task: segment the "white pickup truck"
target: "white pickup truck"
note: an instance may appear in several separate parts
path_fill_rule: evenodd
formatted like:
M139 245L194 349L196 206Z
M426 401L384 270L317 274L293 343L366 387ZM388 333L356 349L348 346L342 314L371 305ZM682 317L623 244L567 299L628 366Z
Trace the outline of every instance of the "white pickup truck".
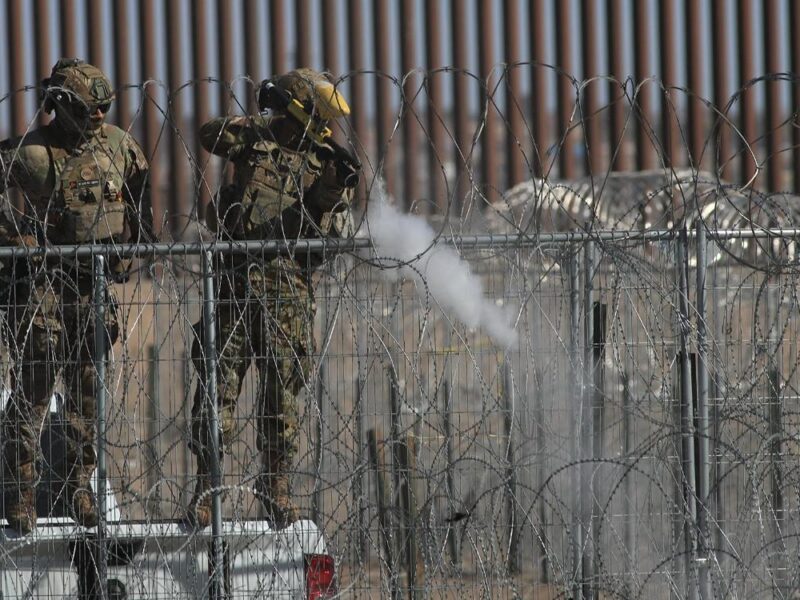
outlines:
M37 490L37 511L40 516L37 529L26 537L7 527L0 529L0 600L39 598L109 599L116 600L143 598L153 599L214 598L210 574L211 527L197 532L176 521L123 522L112 491L107 496L105 543L107 558L106 595L101 594L102 587L98 579L97 559L99 555L96 530L79 527L68 517L57 495L59 466L58 457L63 458L63 421L55 398L42 437L43 456L50 457ZM333 558L327 554L323 534L312 521L302 520L283 530L273 532L266 522L257 520L223 522L224 598L269 598L314 600L332 597L337 593Z

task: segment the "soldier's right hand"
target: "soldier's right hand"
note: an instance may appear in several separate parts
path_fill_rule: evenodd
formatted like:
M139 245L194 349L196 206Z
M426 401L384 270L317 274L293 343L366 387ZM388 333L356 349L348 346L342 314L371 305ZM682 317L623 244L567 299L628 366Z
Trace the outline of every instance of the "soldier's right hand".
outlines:
M9 245L16 246L16 247L33 249L41 247L36 237L36 236L28 234L13 235L9 240ZM25 256L19 257L19 260L27 260L32 265L41 265L44 257L37 252Z
M39 246L39 242L35 236L27 234L12 236L9 241L10 245L20 247L35 248Z

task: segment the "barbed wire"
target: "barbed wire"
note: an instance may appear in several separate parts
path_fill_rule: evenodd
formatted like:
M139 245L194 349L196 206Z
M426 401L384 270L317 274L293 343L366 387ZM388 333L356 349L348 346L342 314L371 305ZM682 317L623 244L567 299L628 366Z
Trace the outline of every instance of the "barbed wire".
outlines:
M201 191L214 203L231 176L228 162L199 154L194 121L175 122L172 107L204 85L226 90L232 117L246 113L258 83L248 78L188 82L173 92L155 80L119 92L142 95L125 133L143 144L154 173L154 218L163 245L118 243L70 254L42 247L1 252L3 286L18 292L5 303L5 386L6 410L26 392L19 374L37 327L55 336L34 374L66 403L75 401L69 378L88 358L65 348L93 332L69 311L95 311L86 298L92 255L136 256L134 265L109 289L119 338L111 341L106 379L108 484L115 496L113 524L146 523L145 549L114 573L126 572L136 593L191 595L188 576L169 574L177 555L203 546L211 534L185 527L177 548L165 542L162 525L184 520L197 475L191 451L193 394L206 388L191 347L202 339L203 252L213 252L218 293L281 254L315 269L312 362L298 398L298 451L291 468L293 496L303 515L316 522L337 562L340 591L350 597L422 595L541 597L693 597L705 580L716 598L773 592L790 598L798 588L796 532L792 517L800 500L793 401L798 385L797 197L790 192L761 190L762 171L799 149L793 145L794 112L756 140L746 140L736 126L741 95L761 85L797 85L796 76L778 73L751 81L720 108L685 89L647 82L569 79L575 95L554 141L534 139L529 95L514 98L508 80L515 70L545 68L552 77L570 77L548 65L517 64L500 66L488 80L462 70L414 71L400 78L373 71L350 72L336 80L345 93L359 84L389 85L393 120L380 126L380 107L352 106L368 114L366 131L341 123L335 134L359 155L365 168L353 208L353 247L307 243L305 236L274 236L267 244L235 249L238 239L211 231L202 214ZM252 327L240 298L219 294L216 314L230 313L244 326L246 363L220 482L204 493L222 492L225 523L257 523L230 546L232 555L270 562L259 540L274 535L258 497L262 470L259 398L267 384L256 365L267 353L254 328L275 326L270 306L262 306L265 322ZM3 598L73 585L36 533L21 537L6 528L0 550ZM66 518L63 455L70 415L56 405L38 432L53 431L38 450L40 518ZM15 170L40 120L36 112L23 136L8 144L1 167L8 204L25 184ZM643 171L612 172L613 156L630 153L639 135L654 149L659 165ZM587 135L591 119L602 119L618 103L625 103L627 131L613 143L607 123L598 142ZM692 101L705 108L703 155L694 158L683 112ZM476 98L431 97L436 78L467 78ZM601 84L622 94L592 113L584 111L586 89ZM665 114L676 120L684 162L663 141ZM588 157L599 143L604 162L583 175L585 157L562 155L577 145ZM727 182L721 174L743 156L754 163L754 172ZM268 594L258 581L232 570L241 592ZM656 90L666 113L641 108L642 94ZM469 130L455 122L456 102L469 106ZM108 527L112 545L129 543L125 529ZM439 187L444 197L408 196L412 191ZM512 161L522 159L524 180L511 180ZM768 136L784 139L777 155L768 154ZM704 274L705 304L698 302L697 272ZM723 130L746 144L722 146ZM172 197L180 177L190 197ZM698 382L702 368L709 374L705 398ZM714 237L718 230L741 230L738 237ZM410 182L404 159L418 166ZM13 493L13 479L4 475L4 492ZM87 533L70 529L64 536L78 540ZM486 171L489 154L501 175ZM710 478L703 490L695 470ZM241 269L226 280L224 266ZM31 193L20 206L36 208ZM569 162L579 175L564 178Z

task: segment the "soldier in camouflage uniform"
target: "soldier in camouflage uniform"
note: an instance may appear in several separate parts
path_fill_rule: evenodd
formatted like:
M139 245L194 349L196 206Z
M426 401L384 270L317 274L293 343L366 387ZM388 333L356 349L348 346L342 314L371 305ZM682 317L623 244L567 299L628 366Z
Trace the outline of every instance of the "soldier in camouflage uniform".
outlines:
M223 240L286 240L333 235L332 226L345 220L360 167L349 153L333 143L326 122L350 114L347 104L326 76L308 69L299 69L262 84L259 103L264 110L264 90L272 88L293 99L291 113L286 106L267 106L274 109L270 115L217 118L203 125L199 133L204 148L233 162L235 183L223 189L205 216L208 225ZM274 527L281 528L298 519L298 511L289 494L289 470L298 444L298 417L297 396L307 383L312 368L314 304L311 275L322 259L301 255L272 258L236 257L220 261L217 315L219 417L223 449L229 445L237 429L234 414L244 375L254 359L261 379L257 396L257 444L263 462L255 488ZM212 520L209 471L210 449L205 391L201 383L195 393L191 447L198 460L198 475L188 514L191 523L205 528ZM201 322L193 349L196 368L205 382ZM331 155L331 144L339 150L339 159Z
M110 243L137 240L148 228L148 164L139 146L128 133L103 121L115 95L110 82L100 69L77 59L60 59L42 84L42 110L56 113L53 122L18 137L0 142L0 192L16 187L24 198L24 211L18 211L6 200L6 212L0 219L0 241L1 245L34 247L46 244ZM5 516L10 526L26 534L36 526L35 493L39 437L58 373L65 384L67 431L67 483L63 496L77 523L91 528L99 521L89 479L97 463L94 446L96 415L91 263L82 258L55 262L33 258L6 263L0 275L9 282L1 292L6 315L4 336L12 357L11 390L2 427L2 436L6 495ZM118 329L113 306L107 312L108 347L116 340ZM125 276L125 264L110 257L110 275Z

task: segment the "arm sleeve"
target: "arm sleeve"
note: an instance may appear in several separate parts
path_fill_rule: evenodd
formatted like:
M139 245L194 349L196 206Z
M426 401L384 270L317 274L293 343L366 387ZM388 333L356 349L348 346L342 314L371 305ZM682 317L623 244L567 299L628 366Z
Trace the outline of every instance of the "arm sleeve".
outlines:
M324 165L321 176L309 189L305 197L306 207L313 212L322 213L329 212L336 213L345 211L350 207L353 196L353 190L342 186L334 165L332 161L327 161Z
M132 142L128 149L129 164L127 169L124 193L126 205L126 218L131 237L130 242L146 242L155 241L152 206L150 188L149 165L142 150L136 143Z
M14 188L18 186L12 165L16 148L16 144L11 140L6 140L0 143L0 245L11 245L11 240L20 236L19 227L12 217L12 212L16 210L11 204L11 196L7 193L10 188Z
M199 133L201 143L204 149L213 154L231 159L235 159L255 143L268 138L269 132L265 118L260 116L238 116L230 118L226 117L214 119L201 126Z

